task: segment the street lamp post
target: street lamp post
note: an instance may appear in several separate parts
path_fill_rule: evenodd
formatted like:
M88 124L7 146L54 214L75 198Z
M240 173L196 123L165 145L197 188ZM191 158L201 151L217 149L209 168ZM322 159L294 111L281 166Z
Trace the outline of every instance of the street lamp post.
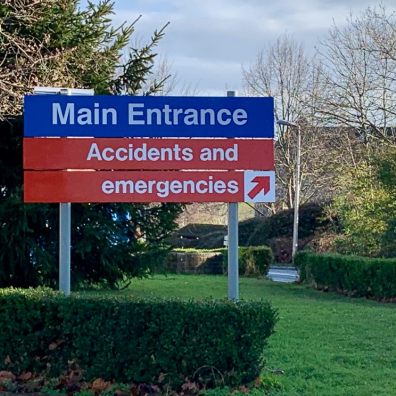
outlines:
M292 260L294 264L295 255L298 249L298 234L299 214L300 192L300 179L301 157L301 130L299 124L283 120L278 120L276 124L296 128L297 130L297 147L296 158L295 181L294 218L293 221L293 231L292 254Z

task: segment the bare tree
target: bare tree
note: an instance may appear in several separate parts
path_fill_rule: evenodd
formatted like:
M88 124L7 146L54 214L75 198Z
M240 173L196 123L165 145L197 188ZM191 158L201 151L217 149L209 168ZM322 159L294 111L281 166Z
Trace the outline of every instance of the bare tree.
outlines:
M370 142L394 144L396 133L395 127L396 119L396 14L387 12L384 7L366 9L359 17L349 16L346 27L340 28L335 25L330 29L327 39L321 43L320 52L325 66L323 77L323 95L317 109L322 121L329 125L353 128L365 144Z
M277 204L268 207L273 213L279 208L289 208L293 207L296 188L299 182L301 193L301 204L310 200L320 200L325 198L330 190L328 167L326 160L329 156L329 152L326 146L326 134L324 129L320 128L315 117L315 105L317 98L321 93L320 80L321 65L313 58L308 57L305 53L302 46L287 36L281 36L274 45L258 53L256 60L252 65L242 71L247 94L257 96L273 96L275 101L275 117L279 120L284 120L298 124L302 134L301 167L301 179L295 181L297 128L284 127L278 128L276 149L277 194L279 198Z

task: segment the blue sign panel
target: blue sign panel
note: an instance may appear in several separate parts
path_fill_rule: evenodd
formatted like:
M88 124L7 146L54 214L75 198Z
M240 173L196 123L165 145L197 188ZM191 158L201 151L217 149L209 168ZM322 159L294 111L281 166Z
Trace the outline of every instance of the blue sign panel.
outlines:
M53 95L29 95L25 97L24 110L24 121L25 129L24 133L25 137L46 136L71 137L75 136L84 137L249 137L274 138L274 109L273 98L243 97L181 97L137 96L75 96Z

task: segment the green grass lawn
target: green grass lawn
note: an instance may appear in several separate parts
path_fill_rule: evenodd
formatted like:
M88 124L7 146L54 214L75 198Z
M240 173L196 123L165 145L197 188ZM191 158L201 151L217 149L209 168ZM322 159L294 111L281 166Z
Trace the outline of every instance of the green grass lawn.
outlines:
M242 278L240 284L240 294L242 299L268 299L279 311L279 320L265 352L267 365L264 374L272 373L283 386L283 390L272 395L299 395L388 396L396 395L396 304L384 304L362 299L352 299L334 294L319 292L300 285L281 284L263 280ZM227 278L220 276L169 275L134 281L130 288L117 293L139 296L154 296L188 298L203 298L207 297L224 298L227 294Z

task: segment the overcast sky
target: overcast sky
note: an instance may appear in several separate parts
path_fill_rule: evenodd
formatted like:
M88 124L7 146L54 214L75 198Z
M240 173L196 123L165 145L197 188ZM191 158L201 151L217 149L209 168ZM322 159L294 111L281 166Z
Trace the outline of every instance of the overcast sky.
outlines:
M378 2L361 0L114 0L116 14L113 21L117 24L123 21L132 22L137 16L143 15L136 27L135 38L144 43L153 31L160 28L169 21L170 23L158 50L160 55L167 58L173 72L177 75L179 88L188 86L195 89L197 95L224 95L227 90L242 90L242 66L247 66L254 61L257 52L274 42L278 36L286 33L303 44L308 53L313 52L318 39L323 38L334 20L338 26L342 26L350 13L357 15L369 6L376 6ZM390 11L396 10L396 0L385 0L381 2Z

